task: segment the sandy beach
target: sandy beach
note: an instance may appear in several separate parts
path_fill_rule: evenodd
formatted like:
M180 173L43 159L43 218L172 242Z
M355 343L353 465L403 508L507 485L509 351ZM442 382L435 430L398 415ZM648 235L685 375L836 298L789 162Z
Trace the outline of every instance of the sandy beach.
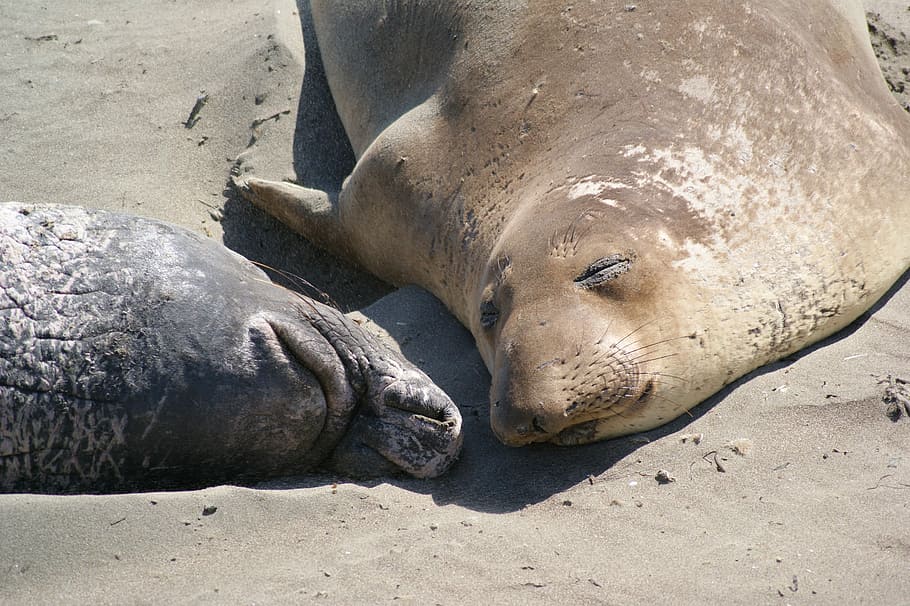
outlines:
M397 290L314 247L241 199L226 184L238 156L260 176L294 179L310 187L332 187L348 173L354 161L325 85L305 0L196 0L0 2L0 163L0 201L68 203L123 211L180 223L258 262L302 277L360 322L381 334L449 393L466 419L462 459L442 479L353 482L321 473L248 487L220 486L197 491L96 496L0 495L0 604L552 604L902 604L910 601L910 417L889 418L889 404L910 397L910 293L906 275L884 299L846 331L797 355L754 372L671 424L647 433L583 447L538 446L514 450L498 443L489 427L489 377L469 334L432 296L413 286ZM910 109L910 1L868 0L874 43L898 100ZM201 95L207 99L191 129L186 122ZM654 476L664 469L675 481L661 485Z

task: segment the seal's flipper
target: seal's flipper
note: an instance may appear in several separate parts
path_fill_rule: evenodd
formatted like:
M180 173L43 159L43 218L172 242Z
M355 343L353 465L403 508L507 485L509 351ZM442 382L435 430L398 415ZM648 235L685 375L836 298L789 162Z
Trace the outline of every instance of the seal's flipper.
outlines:
M233 177L233 184L245 199L265 211L314 244L339 256L348 257L347 251L343 247L347 240L340 219L338 208L338 193L306 188L292 183L265 180L252 177Z

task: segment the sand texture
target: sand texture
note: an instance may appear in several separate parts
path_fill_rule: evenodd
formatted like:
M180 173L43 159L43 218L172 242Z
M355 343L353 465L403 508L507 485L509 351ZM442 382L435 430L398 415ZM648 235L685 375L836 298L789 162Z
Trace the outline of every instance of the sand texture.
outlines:
M259 176L296 178L307 185L326 188L341 181L353 161L323 79L306 7L289 0L63 0L50 2L0 0L0 200L63 202L126 211L176 222L221 241L249 258L304 277L359 321L385 335L453 397L466 419L464 456L446 477L432 481L400 479L359 484L320 474L248 488L225 486L190 492L89 496L0 495L0 604L437 604L910 604L910 417L896 413L910 400L910 290L905 278L868 314L842 334L798 355L753 373L670 425L646 434L580 448L508 448L495 441L487 421L489 377L468 334L433 297L416 288L393 289L312 247L269 217L243 204L226 185L232 165L241 153ZM868 1L886 77L903 103L910 101L910 1ZM184 124L202 91L208 96L192 129ZM661 470L676 481L661 484L655 477Z

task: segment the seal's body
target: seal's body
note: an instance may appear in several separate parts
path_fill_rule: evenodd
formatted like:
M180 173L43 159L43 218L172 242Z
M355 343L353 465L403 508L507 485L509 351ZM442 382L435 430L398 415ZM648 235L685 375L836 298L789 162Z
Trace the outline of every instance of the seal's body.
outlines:
M907 269L910 258L910 121L887 91L870 47L861 2L842 0L683 1L662 3L515 1L474 2L313 0L313 15L329 85L359 161L338 195L255 179L237 180L249 198L326 248L347 255L389 282L421 284L442 299L474 335L492 375L491 416L496 434L509 445L541 441L579 443L644 430L670 421L742 374L829 335L861 315Z
M331 468L357 475L375 475L397 467L421 477L442 473L453 460L460 445L460 416L451 401L426 376L333 309L271 284L263 272L230 250L176 226L141 218L74 207L0 203L0 491L74 492L191 486L303 473L329 458Z

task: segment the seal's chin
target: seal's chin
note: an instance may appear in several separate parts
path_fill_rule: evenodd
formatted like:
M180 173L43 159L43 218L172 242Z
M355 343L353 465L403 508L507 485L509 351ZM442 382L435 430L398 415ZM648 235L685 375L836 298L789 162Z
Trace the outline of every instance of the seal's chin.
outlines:
M605 439L609 436L604 435L605 419L593 419L566 427L555 434L547 431L540 425L529 430L520 429L505 436L497 433L497 437L507 446L518 447L538 443L550 443L561 446L570 446L583 445Z
M601 439L599 429L602 424L602 420L598 419L594 419L568 427L549 439L548 442L562 446L570 446L586 444L597 441Z

